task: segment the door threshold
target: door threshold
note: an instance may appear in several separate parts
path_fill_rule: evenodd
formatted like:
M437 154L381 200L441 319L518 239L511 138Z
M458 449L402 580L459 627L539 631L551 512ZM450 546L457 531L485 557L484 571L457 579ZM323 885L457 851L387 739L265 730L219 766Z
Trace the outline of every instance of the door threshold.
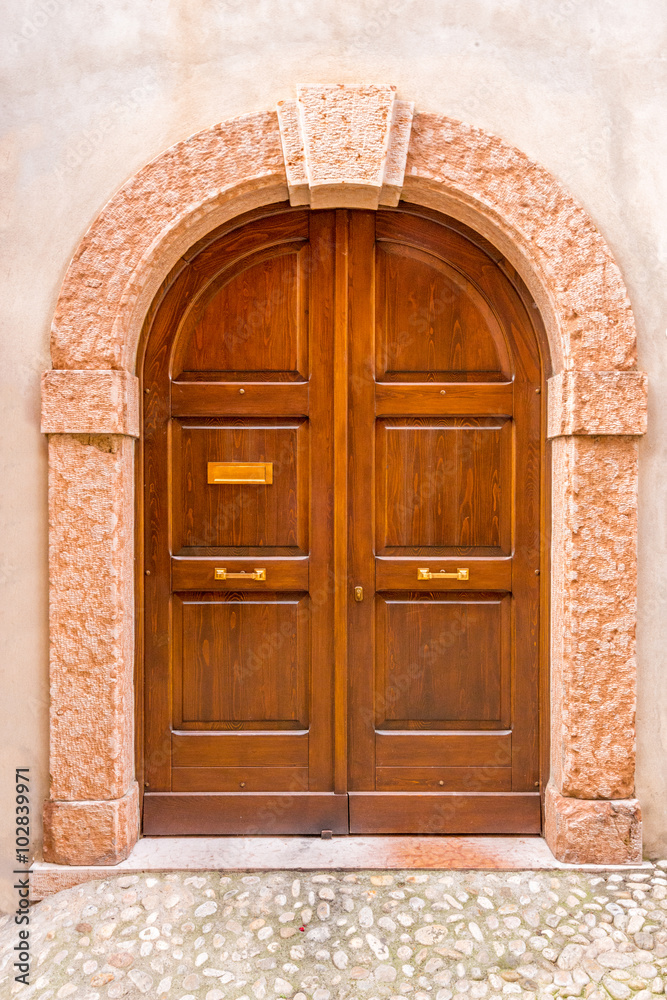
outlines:
M217 870L240 871L295 870L401 870L424 869L462 870L467 869L508 871L517 870L621 870L651 868L650 862L627 866L611 865L572 865L558 862L541 836L335 836L330 839L294 836L274 837L192 837L146 837L139 840L126 860L114 866L67 866L35 861L30 872L31 899L35 901L56 892L91 880L138 873L181 871L195 872Z

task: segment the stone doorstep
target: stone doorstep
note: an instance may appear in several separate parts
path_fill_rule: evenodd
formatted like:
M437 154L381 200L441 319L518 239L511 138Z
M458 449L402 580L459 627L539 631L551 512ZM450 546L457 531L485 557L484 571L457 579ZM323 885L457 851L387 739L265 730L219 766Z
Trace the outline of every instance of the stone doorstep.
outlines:
M389 836L359 836L337 837L327 839L296 837L148 837L139 840L126 860L114 866L65 866L36 861L30 868L30 892L32 902L87 881L138 872L194 871L341 870L396 870L419 869L462 870L466 869L507 871L542 870L622 871L653 868L650 862L627 865L576 865L558 862L543 838L508 836L485 837Z

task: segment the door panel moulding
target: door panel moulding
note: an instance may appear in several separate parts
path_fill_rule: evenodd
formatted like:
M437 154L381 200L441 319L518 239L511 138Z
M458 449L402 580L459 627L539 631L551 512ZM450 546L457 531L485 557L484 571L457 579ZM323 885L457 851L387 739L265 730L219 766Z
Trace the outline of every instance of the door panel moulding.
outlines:
M299 87L296 99L271 112L248 115L211 127L171 147L129 179L103 210L81 242L67 271L56 309L51 340L52 369L43 378L43 432L49 435L51 788L45 811L45 859L66 866L117 865L130 855L139 835L138 789L134 764L134 443L140 426L137 357L142 325L163 282L191 247L216 227L252 209L288 200L313 207L374 208L404 200L455 217L493 244L525 282L546 327L553 374L548 384L549 436L552 440L551 665L551 775L545 802L545 837L557 861L568 864L636 864L641 861L641 814L634 795L637 478L637 438L646 430L646 376L636 370L636 332L623 280L608 246L587 214L549 172L498 137L438 114L417 114L388 87Z

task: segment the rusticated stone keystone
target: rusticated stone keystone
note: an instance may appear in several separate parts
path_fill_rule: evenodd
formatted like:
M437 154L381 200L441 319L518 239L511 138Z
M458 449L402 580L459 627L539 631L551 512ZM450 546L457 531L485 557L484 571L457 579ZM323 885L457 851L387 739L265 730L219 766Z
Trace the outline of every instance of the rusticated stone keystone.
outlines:
M412 122L413 104L395 100L394 86L337 86L299 87L296 101L279 102L278 113L291 205L310 205L312 209L341 208L377 209L379 205L396 206L400 198Z

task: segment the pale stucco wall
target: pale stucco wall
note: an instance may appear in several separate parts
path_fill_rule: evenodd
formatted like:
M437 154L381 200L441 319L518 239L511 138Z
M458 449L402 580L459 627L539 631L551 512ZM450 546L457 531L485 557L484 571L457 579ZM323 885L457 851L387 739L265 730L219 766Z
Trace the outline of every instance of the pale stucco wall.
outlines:
M127 177L173 142L224 118L272 107L305 82L390 82L420 110L444 113L495 132L553 171L583 204L615 252L631 296L639 330L639 365L650 374L650 425L641 447L638 749L638 792L644 811L646 849L653 854L667 855L667 690L664 647L667 630L667 408L663 403L667 389L667 195L663 164L667 158L665 118L667 10L661 0L503 0L387 0L172 0L91 2L87 0L7 0L3 6L6 36L1 48L8 102L0 140L0 225L2 229L2 463L0 481L4 543L0 576L4 672L2 685L0 851L8 876L13 855L12 795L14 766L32 766L36 834L47 785L47 689L45 448L39 433L39 375L48 365L48 329L56 297L69 258L96 213ZM9 879L5 878L0 907L14 904Z

